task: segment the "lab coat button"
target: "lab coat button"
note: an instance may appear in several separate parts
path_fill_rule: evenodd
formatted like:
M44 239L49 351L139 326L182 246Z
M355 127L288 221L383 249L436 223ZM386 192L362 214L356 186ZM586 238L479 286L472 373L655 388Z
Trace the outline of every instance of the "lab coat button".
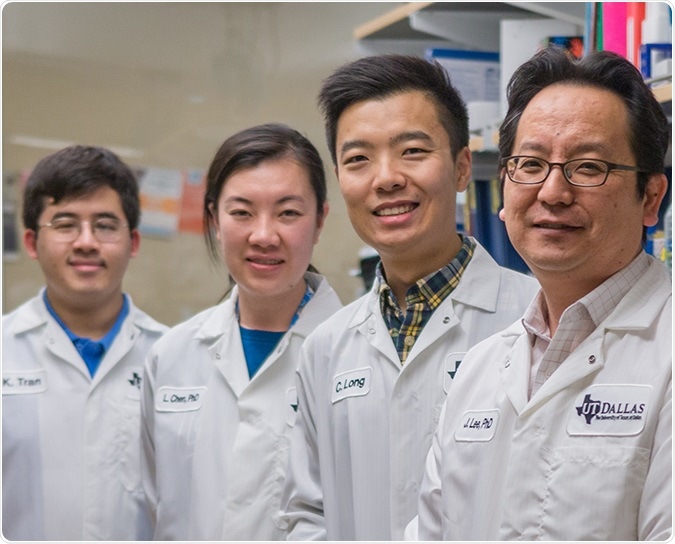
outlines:
M215 356L215 358L219 360L221 359L221 355L218 353L216 353Z
M510 359L507 358L504 363L504 368L509 368L510 366Z
M376 332L374 328L370 328L368 332L372 335L372 334L376 334L374 333Z
M447 316L443 318L443 323L446 324L450 322L450 318Z
M592 365L593 364L596 362L596 358L595 355L590 355L588 359L588 363Z

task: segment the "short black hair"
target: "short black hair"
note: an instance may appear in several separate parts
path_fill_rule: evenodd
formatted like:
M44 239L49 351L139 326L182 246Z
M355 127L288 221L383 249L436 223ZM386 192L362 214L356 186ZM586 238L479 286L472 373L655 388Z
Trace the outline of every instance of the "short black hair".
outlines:
M499 140L500 159L511 155L521 115L535 95L548 86L559 83L568 83L572 85L590 86L610 91L622 99L627 108L629 129L628 139L638 167L647 173L638 173L638 197L644 196L650 175L663 173L670 135L669 123L661 106L635 66L622 56L608 51L592 52L579 60L574 58L561 47L550 46L541 50L517 69L511 78L507 88L508 110L500 129Z
M448 73L437 61L409 55L380 55L367 57L345 64L324 80L318 99L319 106L324 116L327 142L333 163L337 164L336 138L338 121L345 109L354 104L365 100L382 99L401 93L418 90L428 94L436 105L440 121L449 137L453 157L469 143L468 115L466 106L460 94L452 84Z
M25 228L37 231L39 218L48 203L58 203L65 199L76 198L93 192L104 186L112 188L120 197L122 206L130 231L137 228L140 218L140 204L138 183L133 171L115 153L102 147L75 145L63 149L41 159L33 169L28 178L23 194L23 221Z

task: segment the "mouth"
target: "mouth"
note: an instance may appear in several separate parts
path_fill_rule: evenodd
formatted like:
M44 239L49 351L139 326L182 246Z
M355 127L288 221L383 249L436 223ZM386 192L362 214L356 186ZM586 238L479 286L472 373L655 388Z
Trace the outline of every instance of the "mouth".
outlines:
M268 266L278 265L283 263L284 261L280 259L274 259L254 258L248 258L247 260L250 262L254 264Z
M555 222L540 222L533 225L534 228L544 231L553 232L572 232L582 228L571 224Z
M375 211L374 214L379 217L386 217L400 215L413 211L418 205L416 204L407 204L395 206L382 208Z
M88 261L74 260L69 263L73 268L81 272L90 272L99 270L105 268L104 263L100 261Z

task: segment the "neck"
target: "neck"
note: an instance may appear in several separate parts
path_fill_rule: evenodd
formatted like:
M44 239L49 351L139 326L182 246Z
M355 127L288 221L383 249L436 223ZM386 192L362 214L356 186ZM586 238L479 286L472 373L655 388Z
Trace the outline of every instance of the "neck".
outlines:
M239 308L239 322L241 326L248 329L261 330L273 332L284 332L288 330L291 322L306 292L306 284L304 280L283 295L273 297L265 296L259 296L239 290L238 304Z
M47 289L47 299L58 316L75 335L94 340L99 340L112 328L122 308L123 302L123 296L120 292L105 301L97 300L95 304L88 301L82 302L68 298L62 299L52 293Z
M401 308L405 310L405 297L408 290L419 280L447 265L455 258L462 246L462 240L457 234L449 237L450 243L442 248L435 248L425 254L418 253L411 257L400 255L390 255L385 252L381 254L382 265L386 273L386 280Z

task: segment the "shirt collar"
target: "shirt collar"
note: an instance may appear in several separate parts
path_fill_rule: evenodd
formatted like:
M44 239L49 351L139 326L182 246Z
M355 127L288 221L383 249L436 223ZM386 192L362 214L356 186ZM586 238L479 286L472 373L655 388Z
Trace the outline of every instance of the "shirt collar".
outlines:
M621 300L635 283L646 271L649 266L649 258L645 252L641 251L639 255L628 265L609 278L595 289L568 307L561 316L560 321L572 319L581 312L585 312L593 322L596 328L607 318L618 305ZM546 337L550 336L546 317L547 310L543 291L540 291L526 311L522 320L523 325L529 333Z
M475 251L476 243L472 238L460 235L462 239L462 245L459 252L447 265L419 280L407 290L405 303L407 307L415 303L422 302L432 310L438 307L457 286ZM383 311L387 308L398 310L399 306L391 289L387 282L385 273L381 260L375 270L376 278L374 284L380 300L380 304Z
M103 348L103 354L109 349L120 330L124 321L129 313L129 303L127 295L123 294L123 306L117 317L115 322L112 327L104 337L97 341L89 340L100 344ZM49 313L63 329L71 341L75 342L85 339L74 333L58 315L47 298L46 289L43 293L44 303Z

